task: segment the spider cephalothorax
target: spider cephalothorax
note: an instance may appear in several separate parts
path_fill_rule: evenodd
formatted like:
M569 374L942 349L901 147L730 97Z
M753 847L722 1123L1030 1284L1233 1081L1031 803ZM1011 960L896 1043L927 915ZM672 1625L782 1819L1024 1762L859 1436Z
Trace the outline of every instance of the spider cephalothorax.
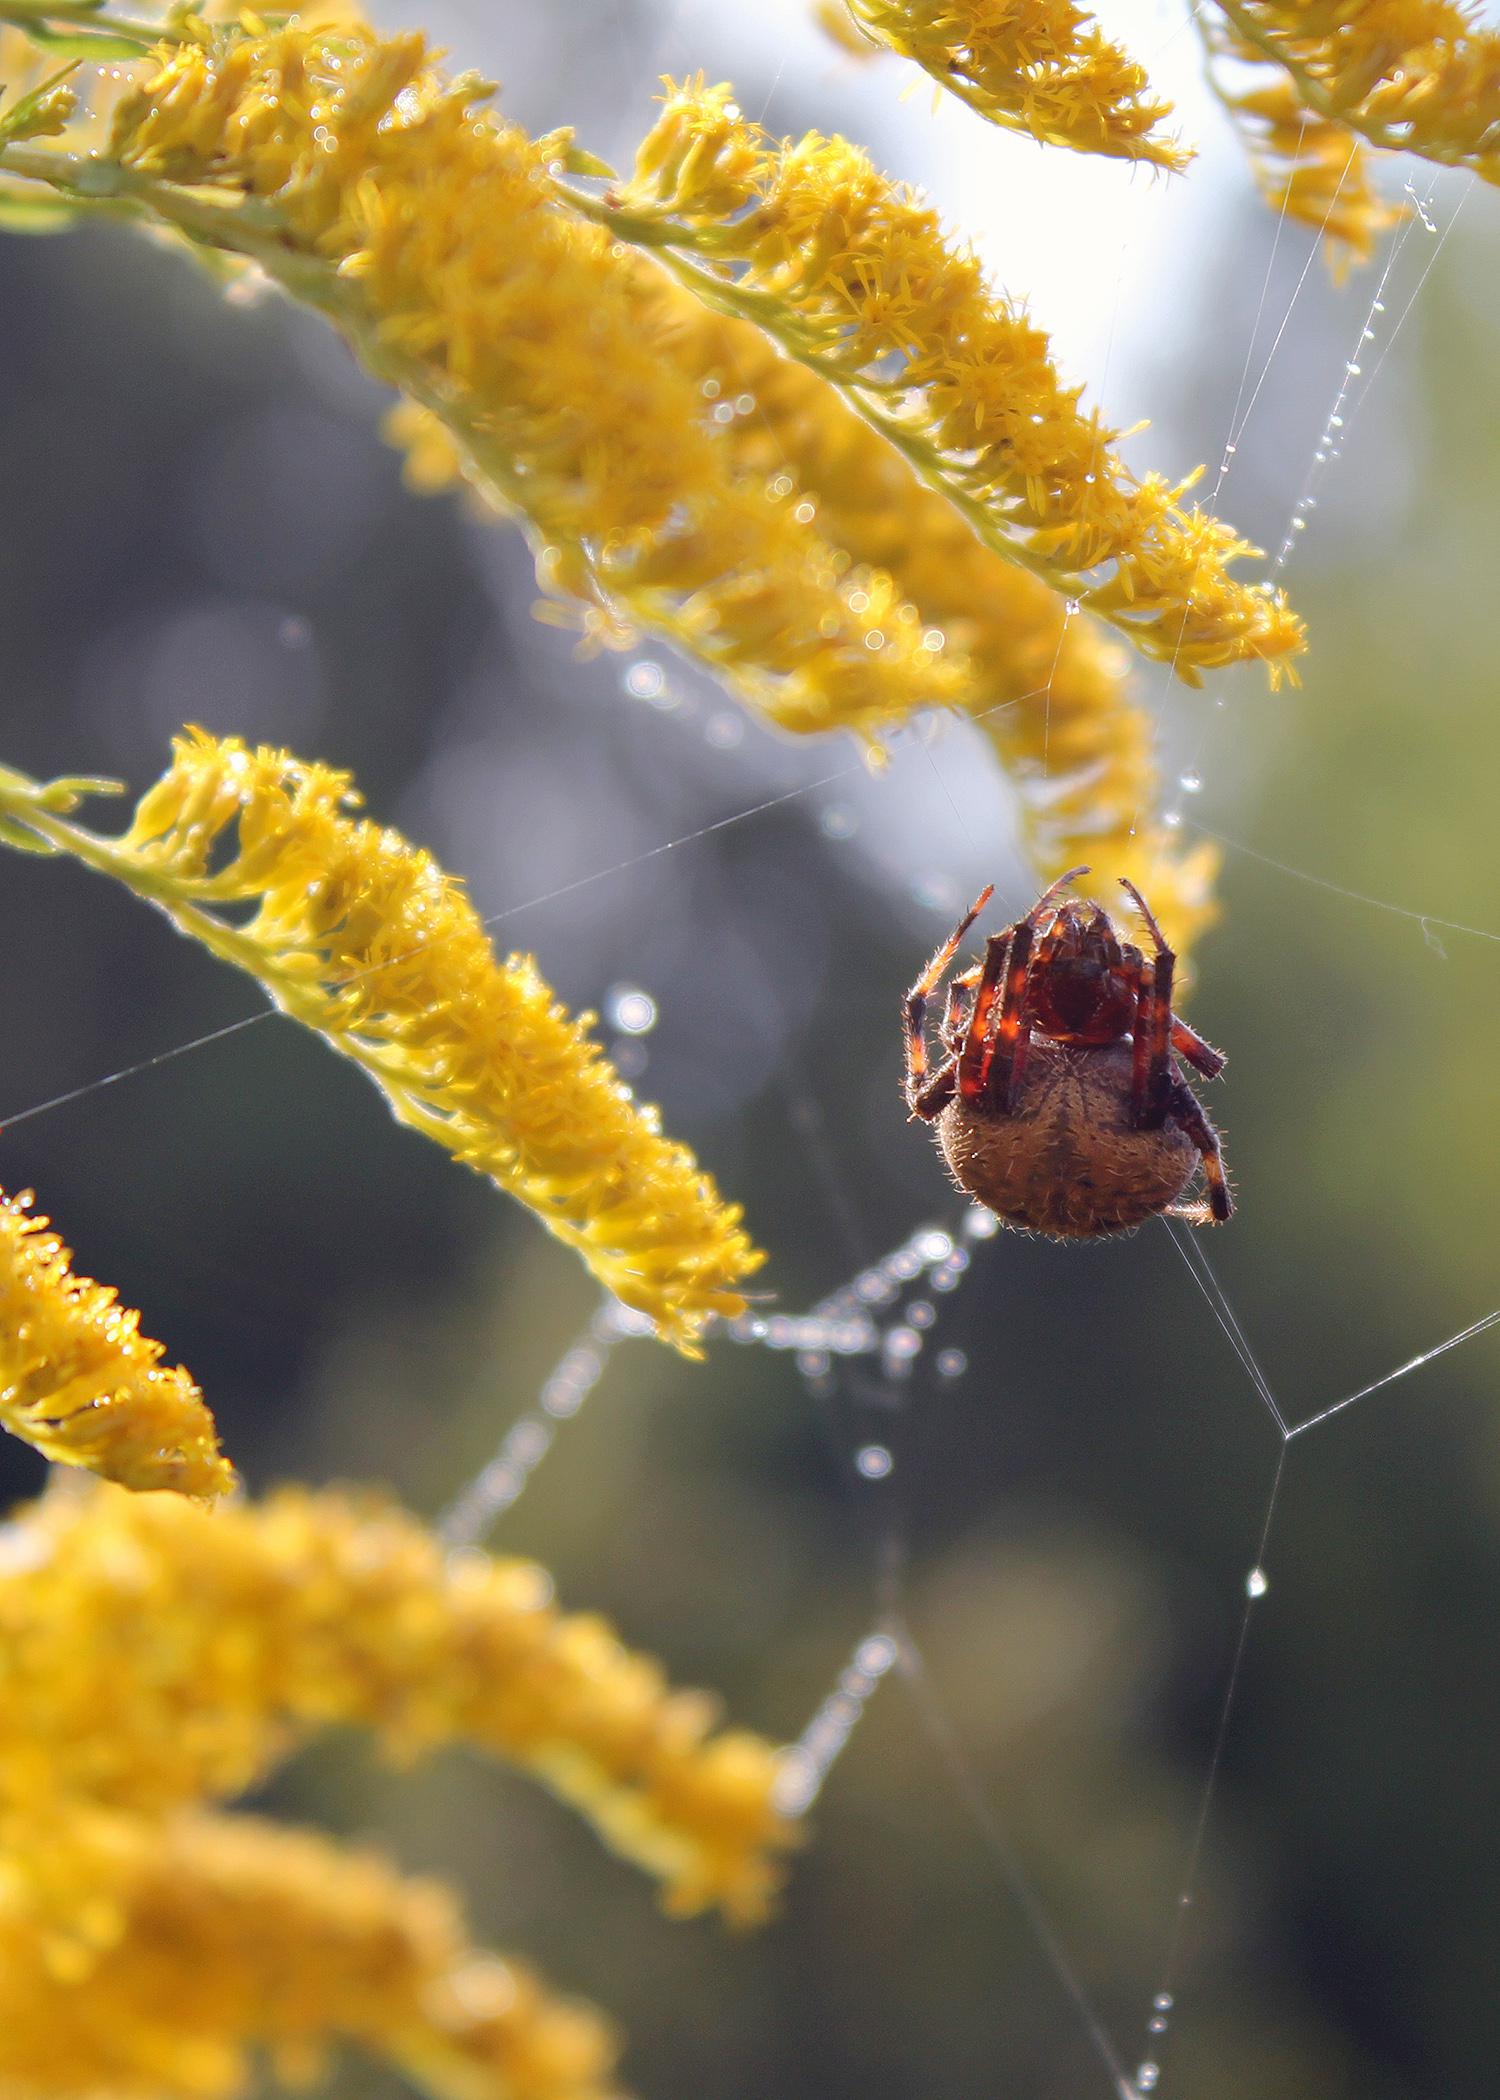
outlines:
M1123 880L1154 943L1153 958L1121 938L1103 909L1057 898L1067 884L1090 870L1080 866L1053 883L1024 917L987 939L985 958L950 984L940 1034L945 1060L930 1073L925 1035L926 1008L966 933L993 894L988 886L908 994L905 1008L907 1101L913 1115L933 1123L950 1169L962 1189L1012 1223L1065 1238L1098 1237L1165 1211L1201 1223L1227 1221L1233 1208L1216 1132L1175 1062L1179 1055L1208 1079L1221 1073L1226 1059L1172 1013L1174 957L1140 892ZM1177 1204L1201 1161L1207 1202Z

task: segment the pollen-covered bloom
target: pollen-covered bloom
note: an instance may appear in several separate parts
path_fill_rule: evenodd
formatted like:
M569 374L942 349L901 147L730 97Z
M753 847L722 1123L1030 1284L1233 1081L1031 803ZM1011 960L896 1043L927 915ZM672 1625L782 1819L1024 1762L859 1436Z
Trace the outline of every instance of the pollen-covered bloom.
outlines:
M295 21L264 36L231 25L209 31L189 16L178 23L185 41L158 54L116 108L110 149L84 163L36 152L23 169L78 198L118 191L136 212L189 244L248 257L294 298L328 315L369 368L441 418L476 489L529 531L543 585L596 644L625 646L642 629L669 639L752 703L841 707L851 691L916 690L944 699L950 677L915 616L880 577L847 570L795 501L737 477L722 428L734 405L705 400L695 374L672 363L643 324L636 273L621 246L562 199L555 182L571 151L564 134L534 140L484 108L489 89L472 75L445 80L415 33L383 40L354 25L315 31Z
M385 1092L395 1115L525 1202L622 1301L651 1316L663 1337L692 1352L707 1317L743 1309L735 1285L760 1262L734 1207L726 1206L689 1151L662 1136L655 1110L640 1107L587 1031L558 1004L529 957L498 961L462 886L395 831L355 817L349 776L280 752L192 733L177 741L173 766L142 800L127 834L106 841L42 806L47 792L13 774L0 774L0 810L159 905L180 928L254 976L280 1007L360 1065Z
M1298 102L1316 117L1335 122L1380 148L1415 153L1442 165L1467 167L1491 183L1500 183L1500 28L1485 24L1477 7L1458 0L1215 0L1240 55L1270 61L1292 82Z
M847 0L848 16L872 38L915 63L989 121L1040 142L1181 169L1192 155L1161 128L1172 106L1153 97L1145 71L1101 31L1095 17L1069 0Z
M184 1812L158 1823L74 1804L65 1820L15 1818L0 1834L0 2088L10 2100L70 2100L109 2093L113 2100L226 2100L257 2089L255 2056L265 2051L283 2084L301 2086L318 2076L332 2047L348 2042L398 2071L433 2100L619 2100L612 2030L592 2008L552 1997L529 1971L471 1945L455 1903L441 1883L404 1879L378 1856L252 1818Z
M750 1732L715 1729L716 1704L703 1693L671 1690L656 1662L627 1650L600 1618L561 1613L540 1567L470 1551L449 1558L418 1521L378 1499L286 1489L259 1505L231 1503L210 1514L177 1497L133 1497L105 1487L77 1496L50 1495L10 1522L0 1557L0 1810L33 1813L76 1799L156 1817L206 1797L228 1799L259 1782L297 1744L332 1726L367 1726L402 1761L459 1742L516 1763L581 1812L612 1847L662 1880L666 1905L679 1915L714 1907L740 1922L761 1918L779 1879L777 1857L794 1835L775 1805L776 1748Z
M691 289L749 319L841 392L987 545L1108 619L1142 649L1196 683L1207 668L1259 657L1276 678L1302 644L1302 629L1278 591L1233 579L1230 565L1254 552L1221 522L1182 504L1187 485L1134 477L1113 450L1117 435L1080 407L1080 389L1063 383L1051 359L1047 338L1015 304L991 291L974 256L947 240L931 207L881 175L858 147L816 134L777 147L740 113L726 87L708 88L700 80L669 89L661 119L641 147L633 180L592 208L620 236L656 245Z
M163 1345L140 1334L139 1314L119 1304L115 1291L72 1271L70 1253L45 1217L34 1214L30 1192L13 1197L0 1193L0 1424L57 1463L82 1467L134 1490L171 1489L197 1498L223 1495L234 1483L233 1471L220 1452L212 1416L188 1371L163 1365Z

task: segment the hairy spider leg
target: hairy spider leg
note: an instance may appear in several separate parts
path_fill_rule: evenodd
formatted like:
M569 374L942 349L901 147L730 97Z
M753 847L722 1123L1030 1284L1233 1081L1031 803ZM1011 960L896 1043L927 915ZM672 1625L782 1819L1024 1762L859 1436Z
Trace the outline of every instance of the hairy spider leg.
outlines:
M1190 1087L1179 1075L1170 1080L1166 1108L1194 1144L1202 1157L1210 1213L1215 1222L1227 1222L1235 1208L1224 1172L1220 1139Z
M1206 1078L1215 1079L1224 1069L1228 1059L1174 1014L1171 1018L1171 1043L1173 1049ZM1169 951L1159 925L1138 889L1127 879L1121 878L1121 885L1132 898L1153 938L1158 955Z
M955 1052L961 1047L962 1037L968 1021L968 999L981 977L983 964L976 964L949 983L943 1019L939 1031L941 1040L948 1051Z
M1030 1042L1027 993L1029 969L1036 930L1060 893L1073 880L1090 871L1085 864L1066 871L1047 888L1028 913L1005 933L990 939L959 1070L959 1092L965 1101L978 1102L988 1097L992 1109L1008 1114L1023 1074ZM999 1020L992 1036L989 1029L990 1011L1003 970L1003 986ZM1001 1060L1000 1076L991 1091L991 1074L997 1054Z
M1224 1070L1227 1060L1224 1054L1209 1044L1187 1024L1174 1015L1171 1032L1173 1048L1204 1077L1210 1079L1216 1078Z
M1172 995L1176 959L1144 899L1132 883L1121 877L1121 884L1133 898L1151 935L1156 951L1152 964L1143 964L1138 988L1133 1043L1131 1120L1141 1129L1160 1129L1166 1118L1171 1082L1177 1077L1172 1061Z
M905 1092L911 1112L931 1119L947 1103L941 1099L935 1108L918 1105L924 1097L923 1083L928 1077L928 1061L925 1031L927 1003L953 958L963 938L993 894L993 885L987 885L945 944L937 951L906 997L904 1012L906 1063ZM937 1073L927 1093L937 1092L944 1080L952 1081L951 1067Z

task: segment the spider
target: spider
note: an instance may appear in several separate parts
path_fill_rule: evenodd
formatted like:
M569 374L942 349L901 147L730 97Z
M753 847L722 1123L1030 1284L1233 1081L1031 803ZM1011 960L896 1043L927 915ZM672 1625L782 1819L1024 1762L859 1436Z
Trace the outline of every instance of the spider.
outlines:
M905 1001L906 1099L912 1115L931 1124L958 1186L1009 1222L1060 1238L1088 1239L1127 1229L1162 1211L1198 1224L1227 1221L1233 1210L1217 1133L1176 1063L1175 1052L1208 1079L1219 1075L1227 1060L1171 1012L1175 956L1135 885L1121 878L1155 944L1153 960L1119 935L1103 909L1057 898L1067 884L1091 871L1079 866L1052 883L1023 918L988 938L984 957L950 984L940 1034L945 1059L929 1073L925 1026L927 1004L994 889L988 885L916 982ZM1178 1203L1201 1159L1207 1202Z

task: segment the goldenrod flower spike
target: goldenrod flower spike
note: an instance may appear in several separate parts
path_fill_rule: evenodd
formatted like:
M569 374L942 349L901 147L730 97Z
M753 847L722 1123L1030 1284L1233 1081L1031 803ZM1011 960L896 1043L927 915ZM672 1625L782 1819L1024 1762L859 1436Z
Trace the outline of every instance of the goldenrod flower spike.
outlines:
M1500 28L1485 25L1478 7L1449 0L1215 0L1231 32L1228 44L1239 55L1266 60L1286 74L1303 108L1385 150L1412 152L1440 165L1466 167L1488 182L1500 184Z
M945 653L963 673L958 710L976 719L991 741L1016 795L1023 836L1042 884L1087 858L1105 880L1127 875L1147 894L1181 957L1212 919L1217 850L1205 841L1186 848L1156 814L1160 798L1152 716L1132 692L1129 654L1087 613L1070 614L1056 592L984 545L943 498L920 483L907 462L834 392L803 366L785 357L750 323L714 312L657 272L652 325L703 370L724 397L753 396L757 412L734 425L734 443L746 471L773 476L794 458L825 535L855 561L881 568L945 641ZM854 704L837 724L874 739L914 717L915 701L875 714ZM783 708L775 717L786 729L808 734L830 726L826 719ZM430 477L440 477L441 465L431 434L407 431Z
M1044 143L1181 170L1193 158L1190 150L1160 129L1172 106L1152 98L1146 72L1103 34L1093 16L1068 0L847 0L846 18L878 43L911 60L989 122ZM837 1L821 13L830 27Z
M533 140L483 107L490 90L470 74L446 81L414 33L383 40L356 26L318 30L296 21L266 36L183 21L193 39L159 54L117 106L109 150L84 156L30 146L0 152L0 170L173 231L202 257L243 256L296 300L331 319L369 369L441 418L476 489L529 531L543 585L597 645L621 646L646 629L696 658L751 704L839 708L847 692L950 694L953 677L885 580L844 569L792 492L738 478L699 375L674 363L643 326L632 258L561 198L553 181L571 152L563 135Z
M1272 211L1315 229L1322 237L1335 278L1343 278L1351 265L1368 262L1382 236L1409 215L1405 207L1386 204L1372 182L1370 153L1361 138L1336 119L1316 114L1301 101L1296 84L1271 63L1256 63L1246 79L1244 61L1262 58L1205 8L1194 16L1208 53L1209 82L1243 138L1257 187Z
M0 813L160 906L179 928L255 977L282 1010L317 1031L376 1080L397 1115L527 1204L618 1298L653 1318L661 1336L692 1355L707 1318L743 1309L735 1285L763 1259L689 1151L661 1136L655 1112L638 1106L580 1020L569 1018L527 956L499 962L459 883L394 831L347 814L356 799L346 773L194 732L175 742L173 767L143 798L124 837L103 840L42 804L49 791L0 770Z
M401 2072L431 2100L618 2100L613 2031L593 2008L553 1998L530 1972L468 1943L456 1904L441 1883L403 1879L378 1856L256 1819L186 1813L158 1823L74 1807L64 1822L15 1820L0 1854L0 2086L8 2100L71 2100L108 2093L112 2100L227 2100L257 2089L255 2057L265 2051L281 2083L302 2087L318 2076L335 2044L350 2043Z
M79 1497L49 1496L12 1522L0 1560L0 1809L30 1813L77 1798L153 1816L207 1796L227 1799L260 1782L292 1748L330 1726L368 1726L403 1760L461 1742L516 1763L581 1812L616 1851L661 1878L667 1907L679 1915L716 1907L740 1923L762 1918L779 1880L777 1857L794 1835L774 1803L777 1751L745 1731L714 1732L715 1703L702 1693L671 1691L654 1661L626 1650L603 1620L559 1612L546 1574L532 1564L467 1552L449 1559L418 1521L379 1500L285 1489L258 1507L235 1502L209 1514L180 1499L97 1489Z
M44 1217L33 1214L30 1192L13 1197L0 1193L0 1424L56 1463L81 1467L133 1490L170 1489L194 1497L219 1497L234 1484L233 1470L220 1453L212 1415L186 1369L162 1365L163 1346L139 1333L139 1314L120 1305L114 1291L72 1271L70 1252Z
M841 393L987 546L1111 622L1137 646L1196 684L1206 668L1262 658L1274 682L1303 645L1302 628L1277 590L1232 579L1229 566L1255 552L1224 524L1182 504L1188 485L1134 477L1111 449L1117 435L1079 407L1080 388L1065 386L1051 361L1047 338L1016 305L989 290L975 257L947 241L934 212L909 190L891 184L855 146L816 134L777 147L738 110L727 87L707 88L701 80L669 86L662 117L641 148L633 180L601 201L577 200L621 238L654 246L694 294L750 321Z

